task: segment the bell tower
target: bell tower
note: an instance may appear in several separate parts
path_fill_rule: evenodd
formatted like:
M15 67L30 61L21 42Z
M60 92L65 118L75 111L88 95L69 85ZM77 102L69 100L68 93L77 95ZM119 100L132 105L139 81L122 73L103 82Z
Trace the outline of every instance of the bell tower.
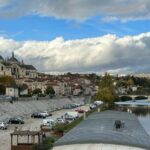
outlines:
M12 58L14 58L14 52L12 52Z

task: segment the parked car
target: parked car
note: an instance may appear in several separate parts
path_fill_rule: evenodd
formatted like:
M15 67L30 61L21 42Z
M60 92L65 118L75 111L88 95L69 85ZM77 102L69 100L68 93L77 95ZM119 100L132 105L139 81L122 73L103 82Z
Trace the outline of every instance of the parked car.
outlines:
M57 118L56 120L56 124L65 124L69 122L65 119L63 118Z
M72 106L69 104L67 104L63 106L63 109L72 109Z
M42 121L42 125L46 126L51 127L55 126L56 122L55 120L51 118L46 118L48 119L45 119Z
M8 124L2 121L1 123L0 121L0 129L3 129L4 130L8 128Z
M47 111L42 111L44 112L39 112L41 113L47 117L49 116L53 116L51 115L53 114Z
M50 114L46 111L42 111L44 112L40 112L40 114L46 117L50 116L48 115Z
M10 124L24 124L24 122L19 116L18 118L16 117L12 118L10 118L8 122Z
M68 121L71 120L72 121L78 118L79 116L78 112L74 112L76 111L72 112L67 112L64 114L64 118Z
M82 105L79 104L77 103L73 103L71 104L72 108L76 108Z
M32 114L31 117L34 118L46 118L46 115L44 113L36 112Z
M5 99L8 100L12 100L14 99L10 96L6 96Z
M90 110L84 109L79 108L75 110L76 112L81 113L88 112Z
M96 108L98 106L94 104L91 104L90 107L91 110Z
M99 105L103 104L103 102L99 100L100 101L95 101L94 104L98 106L101 106Z

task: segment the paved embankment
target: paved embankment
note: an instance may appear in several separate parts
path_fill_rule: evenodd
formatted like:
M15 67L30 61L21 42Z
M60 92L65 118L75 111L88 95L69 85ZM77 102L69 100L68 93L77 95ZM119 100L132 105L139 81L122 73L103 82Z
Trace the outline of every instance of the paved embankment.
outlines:
M37 111L41 111L45 110L52 111L57 109L55 108L62 108L63 105L69 103L81 101L84 98L72 98L72 100L71 100L67 98L57 98L53 99L39 100L32 100L16 101L12 102L14 103L6 102L0 102L0 120L2 120L11 117L20 115L19 116L27 117L32 113Z

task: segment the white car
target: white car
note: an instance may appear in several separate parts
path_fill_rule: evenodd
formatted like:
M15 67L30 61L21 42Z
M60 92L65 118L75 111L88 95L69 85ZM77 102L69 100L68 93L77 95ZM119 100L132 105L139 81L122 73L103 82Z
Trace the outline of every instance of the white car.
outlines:
M64 115L64 116L67 121L70 120L74 120L78 118L79 116L78 112L74 112L76 111L72 112L66 112Z
M100 101L95 101L94 104L98 106L101 106L99 105L103 104L103 102L99 100Z
M47 117L49 116L49 113L46 111L42 111L44 112L40 112L41 115Z
M56 122L54 119L48 118L46 120L45 118L42 122L42 125L51 127L55 126Z
M64 124L68 122L64 119L62 118L57 118L56 121L57 124Z
M8 128L8 125L4 122L0 122L0 129L3 129L4 130Z

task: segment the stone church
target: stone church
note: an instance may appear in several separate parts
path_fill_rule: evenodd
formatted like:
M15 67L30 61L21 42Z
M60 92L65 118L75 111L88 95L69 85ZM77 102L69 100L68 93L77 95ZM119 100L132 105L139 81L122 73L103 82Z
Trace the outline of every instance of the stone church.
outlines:
M15 78L36 78L38 75L36 68L34 66L25 64L24 64L23 60L22 62L20 62L15 58L14 53L11 54L13 55L9 58L5 60L1 55L0 58L0 75L6 75L11 76Z

